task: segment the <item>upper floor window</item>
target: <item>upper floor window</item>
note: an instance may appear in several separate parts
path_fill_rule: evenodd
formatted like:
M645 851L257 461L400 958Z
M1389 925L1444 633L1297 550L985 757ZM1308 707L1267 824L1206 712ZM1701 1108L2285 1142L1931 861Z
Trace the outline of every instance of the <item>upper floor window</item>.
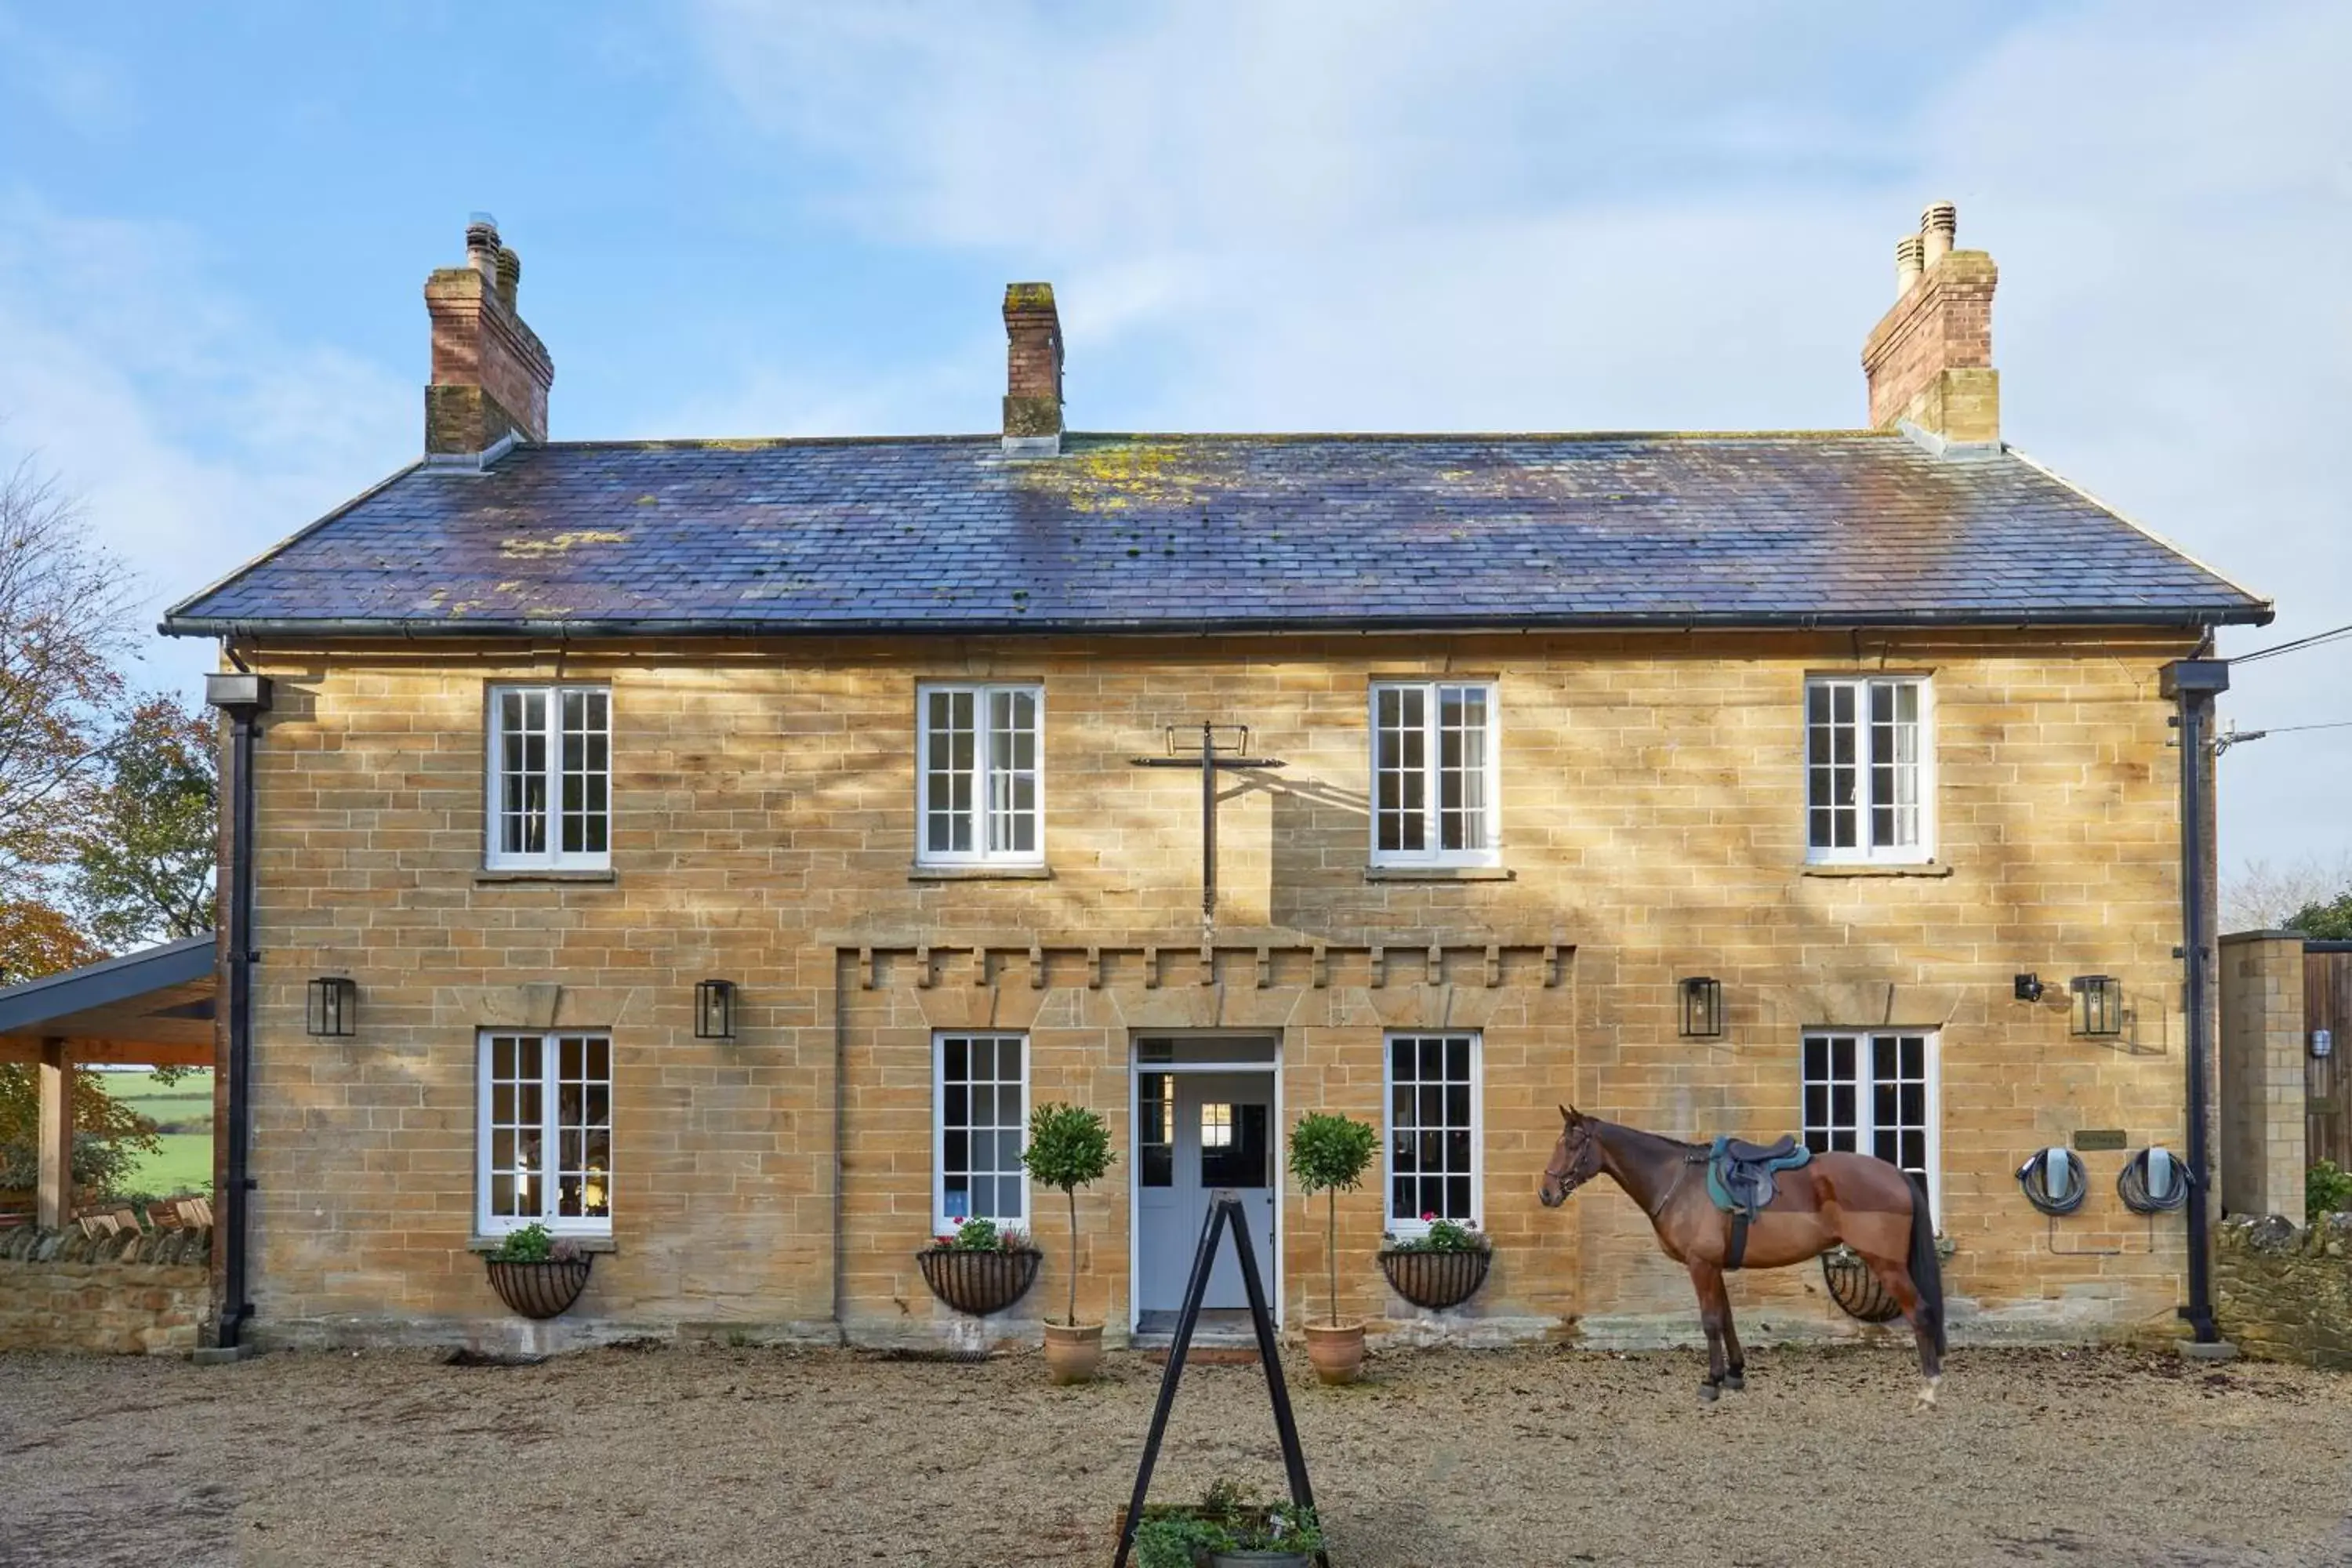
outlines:
M977 684L927 686L919 690L919 862L935 865L1042 862L1042 686Z
M1372 686L1373 860L1377 864L1492 866L1499 863L1499 789L1494 687L1488 683L1384 682Z
M610 692L602 687L535 686L492 688L489 733L487 865L492 868L603 868L610 864Z
M1808 855L1812 861L1926 862L1933 857L1931 730L1932 692L1927 679L1919 677L1813 678L1806 686Z

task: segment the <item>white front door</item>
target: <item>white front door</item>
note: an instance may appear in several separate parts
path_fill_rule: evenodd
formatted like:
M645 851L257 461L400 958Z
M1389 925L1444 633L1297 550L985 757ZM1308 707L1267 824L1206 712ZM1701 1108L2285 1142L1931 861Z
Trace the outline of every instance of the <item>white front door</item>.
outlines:
M1277 1301L1275 1237L1276 1173L1274 1074L1267 1070L1226 1072L1138 1072L1138 1197L1137 1306L1139 1313L1180 1310L1213 1192L1232 1188L1243 1197L1251 1242L1271 1310ZM1244 1309L1248 1302L1233 1241L1223 1237L1203 1304L1207 1310Z

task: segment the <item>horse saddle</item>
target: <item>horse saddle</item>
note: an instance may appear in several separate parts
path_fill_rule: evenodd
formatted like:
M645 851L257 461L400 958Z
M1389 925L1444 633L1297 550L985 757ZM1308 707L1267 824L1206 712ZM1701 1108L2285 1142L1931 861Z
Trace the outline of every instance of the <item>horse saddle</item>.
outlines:
M1757 1215L1770 1205L1777 1193L1778 1173L1809 1164L1813 1152L1788 1134L1769 1145L1761 1145L1719 1135L1712 1141L1706 1159L1706 1184L1710 1199L1734 1220L1725 1267L1738 1269L1743 1261L1748 1228Z

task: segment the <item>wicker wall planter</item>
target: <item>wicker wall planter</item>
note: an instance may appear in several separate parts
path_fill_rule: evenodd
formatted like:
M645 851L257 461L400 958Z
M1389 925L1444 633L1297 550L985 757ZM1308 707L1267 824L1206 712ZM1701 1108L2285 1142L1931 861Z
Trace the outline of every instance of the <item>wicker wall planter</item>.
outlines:
M916 1254L927 1285L940 1300L960 1311L977 1316L992 1315L1013 1304L1024 1295L1035 1279L1043 1257L1035 1247L1002 1250L932 1247Z
M590 1276L591 1258L583 1255L576 1258L528 1262L487 1259L488 1277L493 1289L509 1309L530 1319L541 1320L556 1317L570 1308L583 1292Z
M1864 1322L1885 1323L1901 1316L1900 1307L1864 1261L1852 1248L1841 1244L1820 1255L1825 1284L1832 1300L1849 1315Z
M1488 1247L1455 1251L1384 1250L1379 1256L1381 1266L1391 1287L1410 1302L1428 1310L1445 1310L1461 1304L1479 1289L1487 1275L1492 1253Z

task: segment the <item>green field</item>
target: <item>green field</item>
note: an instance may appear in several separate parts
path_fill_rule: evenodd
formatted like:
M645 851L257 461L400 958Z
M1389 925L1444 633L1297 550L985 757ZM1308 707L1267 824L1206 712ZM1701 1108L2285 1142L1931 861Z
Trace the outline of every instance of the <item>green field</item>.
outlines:
M161 1194L182 1189L209 1190L213 1175L213 1075L210 1069L190 1070L168 1087L146 1072L109 1072L100 1076L110 1095L162 1125L178 1130L161 1133L162 1152L142 1157L129 1183L131 1189Z

